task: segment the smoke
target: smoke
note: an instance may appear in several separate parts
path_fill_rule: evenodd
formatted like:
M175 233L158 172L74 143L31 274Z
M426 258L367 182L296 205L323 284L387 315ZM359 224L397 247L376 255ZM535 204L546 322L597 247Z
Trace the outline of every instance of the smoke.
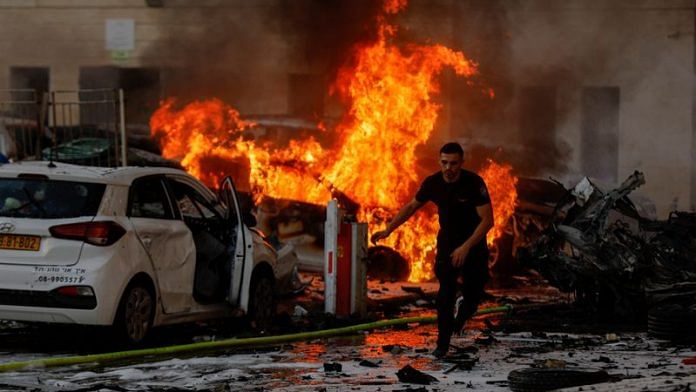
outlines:
M582 162L598 157L608 138L617 137L618 130L604 119L588 120L586 89L595 88L619 89L618 107L626 107L635 99L645 75L665 61L667 48L643 40L644 31L635 27L653 15L664 16L647 0L626 3L573 0L562 2L492 0L482 1L441 1L411 0L407 9L397 16L400 31L396 42L440 43L462 52L479 64L480 76L470 81L447 75L443 77L441 132L432 143L453 139L463 142L471 157L480 163L486 158L493 157L511 163L518 174L532 176L550 175L559 176L588 169ZM311 109L318 92L326 94L338 68L350 62L353 45L375 39L376 18L383 2L374 0L270 0L266 1L230 2L231 6L192 7L184 14L179 10L170 13L170 22L161 29L161 39L153 41L143 61L169 65L162 80L166 96L176 96L184 100L218 97L246 114L293 114L293 104L299 102ZM612 161L590 173L612 179L617 174ZM690 32L676 30L660 38L675 42L684 39ZM331 99L319 94L319 104L329 102L322 115L334 115ZM597 139L583 138L583 127L597 128ZM485 92L489 86L496 92L492 100ZM595 113L611 113L615 108L608 107ZM619 154L610 148L606 154ZM300 76L292 83L292 74Z
M290 51L291 62L305 65L326 75L329 80L334 80L336 72L339 68L349 62L355 44L371 42L377 38L377 26L376 19L382 8L382 2L373 0L281 0L280 5L269 10L267 15L268 19L278 21L279 32L286 37L293 37L296 46Z
M453 79L446 81L446 92L450 94L449 119L450 135L464 143L478 161L493 156L511 163L520 175L534 176L549 175L561 176L576 171L590 170L592 175L608 178L616 178L618 151L605 148L618 136L618 125L611 122L619 107L626 105L636 96L623 85L640 84L643 73L654 67L662 49L640 45L641 37L636 31L636 17L655 11L648 8L649 2L639 1L621 7L613 3L579 1L557 2L518 2L492 0L452 3L451 21L455 47L478 63L480 74L475 83ZM592 111L592 96L599 86L600 103L605 92L620 89L619 100L615 106ZM602 167L589 167L582 161L602 159L604 153L615 155ZM490 86L496 92L493 100L483 93L481 86ZM594 129L593 140L583 137L583 128ZM637 57L643 70L638 72L631 60Z
M350 58L351 48L356 42L369 41L375 37L375 17L381 5L380 1L360 0L273 0L267 1L232 2L231 6L191 7L184 16L180 9L170 13L171 23L164 25L159 33L163 38L152 43L144 58L169 65L162 75L165 96L175 96L182 101L217 97L244 113L281 114L299 114L292 111L306 112L323 104L322 99L338 68Z

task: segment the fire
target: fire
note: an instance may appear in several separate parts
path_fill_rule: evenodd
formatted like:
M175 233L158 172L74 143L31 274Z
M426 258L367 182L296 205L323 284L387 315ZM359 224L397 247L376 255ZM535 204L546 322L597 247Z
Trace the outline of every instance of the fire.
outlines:
M163 156L179 160L186 170L212 187L217 187L224 175L229 174L231 168L243 164L249 187L258 202L263 196L301 200L317 203L324 203L332 196L327 188L321 185L318 179L312 176L314 164L321 161L325 152L315 140L292 141L287 148L276 148L266 145L257 145L253 140L248 140L242 132L255 124L241 120L237 111L218 100L214 99L203 102L193 102L180 109L174 108L174 100L166 101L153 115L150 121L150 125L156 137L160 138ZM219 170L220 162L224 169Z
M266 196L324 204L332 197L332 191L338 190L359 204L358 219L368 223L371 232L383 229L389 218L413 196L421 179L416 174L416 148L428 141L435 126L440 107L433 99L439 91L437 76L446 66L466 78L476 73L476 66L461 53L439 45L409 45L403 48L390 43L398 30L383 17L378 19L380 26L377 42L356 47L354 63L340 70L332 89L347 102L347 114L336 129L338 140L332 148L324 148L315 139L295 140L286 147L255 142L244 134L253 124L243 121L238 112L217 100L191 103L177 110L172 101L166 101L151 118L151 130L160 138L165 158L178 158L185 169L211 186L216 186L222 174L231 172L232 167L242 167L238 176L248 175L248 185L257 201ZM432 261L438 224L432 212L422 211L394 232L385 243L398 251L411 262L410 281L420 281L432 278ZM405 7L407 0L389 0L384 3L384 15L396 13ZM510 193L509 188L489 185L496 204L498 191L507 192L502 199L507 203ZM505 216L495 203L496 216Z
M487 236L487 243L490 245L504 233L508 221L516 209L517 193L516 189L517 179L512 173L512 167L508 165L499 164L489 159L487 164L480 173L487 185L492 205L494 209L494 226L489 232Z

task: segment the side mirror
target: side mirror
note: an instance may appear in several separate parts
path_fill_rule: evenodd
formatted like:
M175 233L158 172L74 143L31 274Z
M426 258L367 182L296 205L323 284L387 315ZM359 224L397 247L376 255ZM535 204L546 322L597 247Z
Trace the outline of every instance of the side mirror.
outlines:
M244 224L248 227L254 227L257 225L257 221L254 215L249 211L242 213L242 220Z

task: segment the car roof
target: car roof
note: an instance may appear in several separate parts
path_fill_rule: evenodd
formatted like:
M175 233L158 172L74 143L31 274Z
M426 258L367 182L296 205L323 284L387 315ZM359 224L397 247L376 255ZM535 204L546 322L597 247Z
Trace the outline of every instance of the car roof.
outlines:
M184 171L175 168L159 167L136 167L132 166L124 167L97 167L83 166L57 162L52 165L47 161L23 161L15 163L0 164L0 177L11 178L21 175L44 175L51 179L69 181L92 182L108 184L125 185L130 185L134 179L144 176L159 174L171 174L184 175L188 177L193 177Z

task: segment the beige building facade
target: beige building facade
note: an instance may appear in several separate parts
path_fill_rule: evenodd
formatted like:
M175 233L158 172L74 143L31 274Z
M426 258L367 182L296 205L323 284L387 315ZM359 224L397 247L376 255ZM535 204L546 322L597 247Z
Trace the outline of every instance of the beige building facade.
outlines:
M654 201L660 218L673 209L693 209L696 204L696 142L694 120L695 1L691 0L460 0L411 0L409 8L397 17L404 37L419 42L438 42L462 51L481 66L477 82L495 89L495 99L486 98L468 84L448 74L443 75L443 112L432 144L453 138L494 150L500 146L506 151L501 157L510 161L522 176L553 176L569 184L586 174L616 184L635 170L644 171L647 183L640 191ZM34 88L42 90L70 90L120 86L126 90L128 122L144 124L162 97L176 96L183 100L220 97L244 114L287 115L315 118L340 115L340 109L327 93L332 76L352 37L360 37L359 30L374 1L348 1L343 7L317 6L317 2L267 0L0 0L0 88Z

